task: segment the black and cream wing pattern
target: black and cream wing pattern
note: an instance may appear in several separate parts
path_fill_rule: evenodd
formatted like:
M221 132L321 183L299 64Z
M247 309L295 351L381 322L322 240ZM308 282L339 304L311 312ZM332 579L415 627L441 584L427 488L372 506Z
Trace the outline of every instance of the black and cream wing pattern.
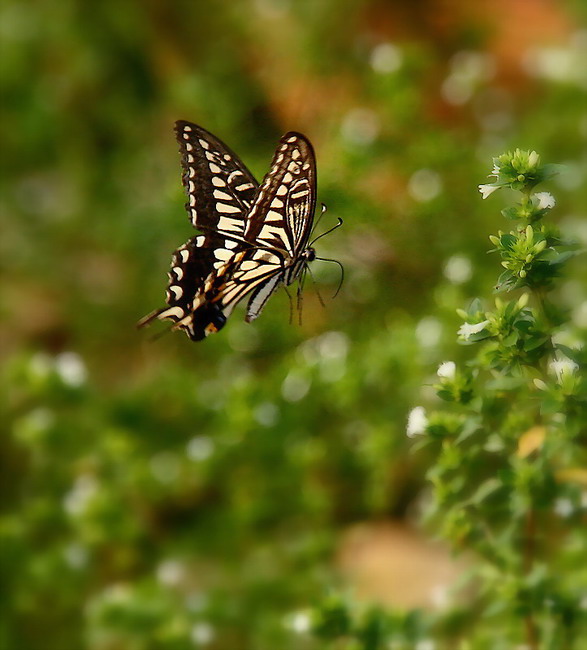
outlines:
M282 284L289 285L302 274L307 264L315 258L314 250L309 244L316 204L316 164L312 146L303 134L289 132L281 138L269 170L260 185L235 153L217 138L201 127L186 121L177 121L175 129L182 157L183 181L187 195L186 209L193 226L201 232L175 251L172 259L166 296L167 306L148 315L139 322L140 327L155 319L172 321L172 329L183 329L192 340L201 340L211 333L221 329L236 305L250 294L245 320L252 321L258 316L272 293Z

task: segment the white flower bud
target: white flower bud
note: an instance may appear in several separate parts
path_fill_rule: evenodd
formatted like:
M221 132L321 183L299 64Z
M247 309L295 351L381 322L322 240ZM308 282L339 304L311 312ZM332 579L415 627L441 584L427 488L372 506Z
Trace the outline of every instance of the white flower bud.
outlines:
M411 410L408 416L406 431L407 436L411 438L424 434L428 424L428 420L425 409L419 405Z
M446 361L441 363L437 371L437 376L442 379L454 380L456 372L456 364L451 361Z

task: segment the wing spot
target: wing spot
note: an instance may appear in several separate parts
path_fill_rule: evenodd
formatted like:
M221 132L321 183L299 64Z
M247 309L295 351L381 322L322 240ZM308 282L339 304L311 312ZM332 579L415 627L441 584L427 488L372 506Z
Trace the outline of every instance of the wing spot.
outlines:
M173 319L179 320L185 316L185 312L182 308L178 306L173 306L175 307L170 308L159 314L158 319L170 319L175 320Z
M207 150L209 149L209 145L207 141L203 139L199 139L199 142L203 149Z
M184 131L189 132L193 131L192 130L191 126L187 125L184 125Z
M196 237L195 242L197 247L203 247L205 242L205 236L203 235L201 235Z
M185 147L187 151L191 151L193 150L193 146L189 143L187 143L186 142Z
M304 197L308 195L308 190L303 190L296 193L292 193L291 196L292 199L296 199Z
M287 192L288 191L286 186L284 185L280 185L276 192L276 195L281 196L285 195Z
M183 295L183 288L177 285L170 285L168 291L168 298L170 298L170 292L174 293L173 299L175 300L179 300Z
M231 161L232 159L230 155L226 154L224 154L223 157L225 161Z
M194 192L195 188L195 186L193 182L189 180L188 187L189 192Z
M218 199L222 199L231 201L233 197L225 192L224 192L220 190L214 190L213 192L213 196Z
M241 191L254 188L254 185L251 183L245 183L240 185L235 188L237 191Z
M184 132L183 137L186 140L188 140L190 136L188 135L189 134ZM187 129L186 130L187 132Z
M172 268L172 271L178 281L179 281L183 278L184 274L184 272L182 268L178 266Z
M283 179L283 183L287 184L291 182L293 179L293 178L292 174L288 172L284 175Z
M219 166L211 162L209 163L209 167L210 171L214 174L217 174L221 172L221 170Z
M230 251L224 248L219 248L214 251L214 256L219 260L227 261L229 259L233 257L233 253Z
M270 205L271 208L282 208L284 205L283 201L280 199L276 197L277 198L274 198Z
M190 206L195 206L196 204L196 198L194 194L190 194L190 196L189 200Z
M216 202L216 208L219 212L224 214L228 214L232 213L232 214L241 212L241 209L239 207L220 202Z
M241 232L242 228L242 222L238 220L226 217L220 217L218 224L218 230L237 231Z
M212 184L217 187L226 187L226 182L222 178L217 176L213 176L212 179Z
M231 172L227 179L229 184L232 183L233 179L233 177L238 176L242 176L242 174L239 170Z
M224 246L228 249L234 249L236 248L238 244L236 241L230 240L226 240Z
M180 256L183 263L185 263L188 261L190 254L189 256L189 251L188 251L184 249L179 251Z
M292 136L285 141L288 143L292 143L297 141L297 136Z
M300 151L297 149L295 149L292 153L292 158L295 160L297 160L301 155Z
M299 174L300 172L300 168L299 164L293 161L292 160L288 166L288 171L292 172L294 174Z
M188 154L187 159L187 160L189 163L193 163L194 161L194 157L192 155Z

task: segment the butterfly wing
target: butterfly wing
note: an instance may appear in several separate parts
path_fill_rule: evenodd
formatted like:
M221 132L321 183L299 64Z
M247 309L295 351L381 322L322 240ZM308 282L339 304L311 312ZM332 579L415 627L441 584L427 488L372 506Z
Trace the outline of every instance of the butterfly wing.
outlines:
M151 313L139 322L139 326L145 326L154 319L168 319L187 331L188 335L196 340L204 337L201 320L206 320L203 309L192 324L191 316L195 308L203 303L202 290L213 278L221 267L242 248L247 246L244 240L244 234L247 224L246 218L257 192L258 184L254 177L237 155L219 139L198 125L185 121L177 121L175 127L176 137L180 147L183 171L182 179L188 198L186 209L193 225L203 233L191 239L173 254L166 296L167 307ZM215 310L207 316L216 316Z
M303 255L311 233L316 202L316 163L312 145L302 134L290 132L282 137L268 172L261 183L255 202L248 216L245 238L251 244L251 248L240 251L228 263L220 278L223 282L217 284L217 293L214 300L224 314L228 315L237 303L252 292L248 305L246 319L249 322L257 318L271 295L282 283L291 284L300 273L306 261Z
M313 147L306 137L299 133L289 132L282 137L268 173L263 179L253 206L248 216L245 239L259 246L283 251L287 263L298 258L306 247L312 228L316 202L316 165Z
M239 157L216 137L201 127L186 121L177 121L175 127L176 137L180 147L183 172L182 179L188 199L185 206L193 226L204 232L242 241L247 224L247 216L257 193L258 183Z

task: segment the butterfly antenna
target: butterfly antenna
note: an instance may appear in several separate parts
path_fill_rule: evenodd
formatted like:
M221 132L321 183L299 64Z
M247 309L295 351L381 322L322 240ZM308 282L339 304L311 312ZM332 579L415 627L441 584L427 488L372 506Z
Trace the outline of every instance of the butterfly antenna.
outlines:
M315 224L314 225L314 229L318 226L323 216L327 210L327 206L323 203L321 203L321 212L317 219Z
M341 271L341 276L336 292L333 294L332 299L336 298L340 291L342 287L344 280L344 267L340 261L329 258L325 258L317 257L314 259L321 261L329 262L334 263L338 265Z
M310 246L311 246L317 241L323 237L329 234L338 228L343 225L343 221L339 216L337 224L325 232L319 235L310 242Z

